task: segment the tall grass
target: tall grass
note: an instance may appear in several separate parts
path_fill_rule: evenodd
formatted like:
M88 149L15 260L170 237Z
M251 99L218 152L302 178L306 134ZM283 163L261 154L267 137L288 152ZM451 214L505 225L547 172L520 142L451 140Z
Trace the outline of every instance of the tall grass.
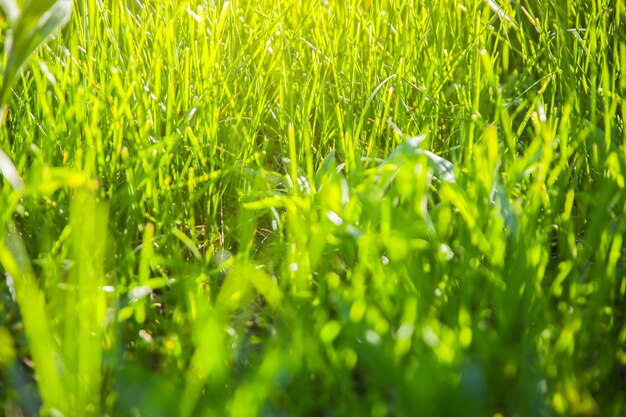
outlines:
M0 230L5 231L0 261L7 282L0 284L0 402L6 415L215 416L291 415L622 416L626 410L623 393L626 368L624 178L626 166L623 99L626 89L626 10L621 1L356 1L205 2L76 0L71 20L56 39L40 49L9 94L0 144L25 186L16 191L6 173L0 187Z

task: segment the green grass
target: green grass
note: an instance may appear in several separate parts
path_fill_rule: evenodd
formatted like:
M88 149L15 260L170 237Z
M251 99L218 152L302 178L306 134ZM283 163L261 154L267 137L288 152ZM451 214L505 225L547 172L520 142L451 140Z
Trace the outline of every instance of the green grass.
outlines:
M10 92L0 132L0 164L6 177L0 181L0 276L0 332L0 413L11 417L36 415L61 416L622 416L626 414L626 189L626 105L626 7L621 0L313 1L166 1L76 0L69 24L30 59ZM12 164L25 185L9 173Z

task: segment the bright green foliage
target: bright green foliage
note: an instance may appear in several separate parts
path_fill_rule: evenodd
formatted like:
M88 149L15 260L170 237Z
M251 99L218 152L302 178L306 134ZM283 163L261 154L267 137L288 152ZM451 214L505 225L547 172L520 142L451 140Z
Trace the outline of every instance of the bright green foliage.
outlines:
M0 89L0 105L6 103L9 92L22 68L34 51L52 34L67 23L71 15L72 4L71 0L29 0L22 11L14 0L4 0L0 3L9 21L11 28L4 46L7 50L7 60L5 64L2 79L2 85Z
M0 237L0 345L0 408L6 415L209 416L621 416L626 414L626 262L626 135L624 131L626 84L626 9L622 1L593 0L265 1L83 1L75 1L72 17L57 39L40 50L11 92L0 136L0 169ZM30 50L50 35L40 12L31 25ZM12 22L20 21L10 6L5 12Z

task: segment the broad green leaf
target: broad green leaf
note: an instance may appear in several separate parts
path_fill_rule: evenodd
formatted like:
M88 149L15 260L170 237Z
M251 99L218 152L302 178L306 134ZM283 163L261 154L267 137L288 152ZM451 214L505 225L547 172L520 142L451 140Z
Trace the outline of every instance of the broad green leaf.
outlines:
M422 151L428 158L429 162L435 173L438 179L445 182L453 183L456 182L453 168L453 164L449 161L437 155L430 151Z
M2 5L10 21L14 22L11 31L7 36L5 50L9 51L3 73L0 91L0 105L6 104L9 92L26 62L39 46L44 42L55 32L66 24L71 16L72 0L31 0L20 13L15 2L3 0Z
M0 243L0 265L13 279L17 302L19 306L27 339L29 344L35 368L39 389L44 405L50 409L61 410L67 410L67 399L64 393L61 373L57 359L59 355L46 309L46 303L45 294L40 289L35 275L24 243L19 233L11 223L5 231L6 239Z
M421 153L419 146L426 138L425 134L418 136L408 138L398 145L394 151L390 153L385 162L393 163L397 163L399 159L401 159L408 156L412 156Z
M19 17L20 13L20 9L15 0L0 0L0 6L3 10L7 18L12 26L16 22Z
M444 158L430 151L421 149L419 146L426 138L426 136L416 136L408 138L403 142L389 155L384 164L401 164L408 158L418 155L426 155L429 164L433 170L436 177L442 181L452 183L456 182L453 164Z
M108 207L98 202L94 194L86 188L75 192L71 202L70 225L72 232L71 241L73 266L69 272L67 282L74 290L65 295L65 313L62 317L64 330L60 336L65 374L63 376L64 386L67 391L73 393L68 399L70 410L81 410L81 415L100 415L98 409L100 405L99 396L101 386L102 364L102 339L107 307L107 294L100 289L105 285L104 265L106 253Z
M321 164L315 175L315 184L317 189L319 190L324 176L325 175L332 172L336 169L335 151L333 148L324 159Z
M10 158L0 149L0 174L2 174L15 190L22 190L24 185L18 173L16 168Z

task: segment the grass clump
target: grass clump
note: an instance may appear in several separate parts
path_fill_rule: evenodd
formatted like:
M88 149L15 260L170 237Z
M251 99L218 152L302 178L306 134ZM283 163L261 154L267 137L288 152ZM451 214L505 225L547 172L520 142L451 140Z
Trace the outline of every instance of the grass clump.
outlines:
M0 344L0 404L6 415L211 416L301 415L616 416L624 415L626 254L624 116L626 54L625 9L620 1L487 1L203 2L77 1L67 26L35 55L11 89L0 136L3 180L0 185Z

